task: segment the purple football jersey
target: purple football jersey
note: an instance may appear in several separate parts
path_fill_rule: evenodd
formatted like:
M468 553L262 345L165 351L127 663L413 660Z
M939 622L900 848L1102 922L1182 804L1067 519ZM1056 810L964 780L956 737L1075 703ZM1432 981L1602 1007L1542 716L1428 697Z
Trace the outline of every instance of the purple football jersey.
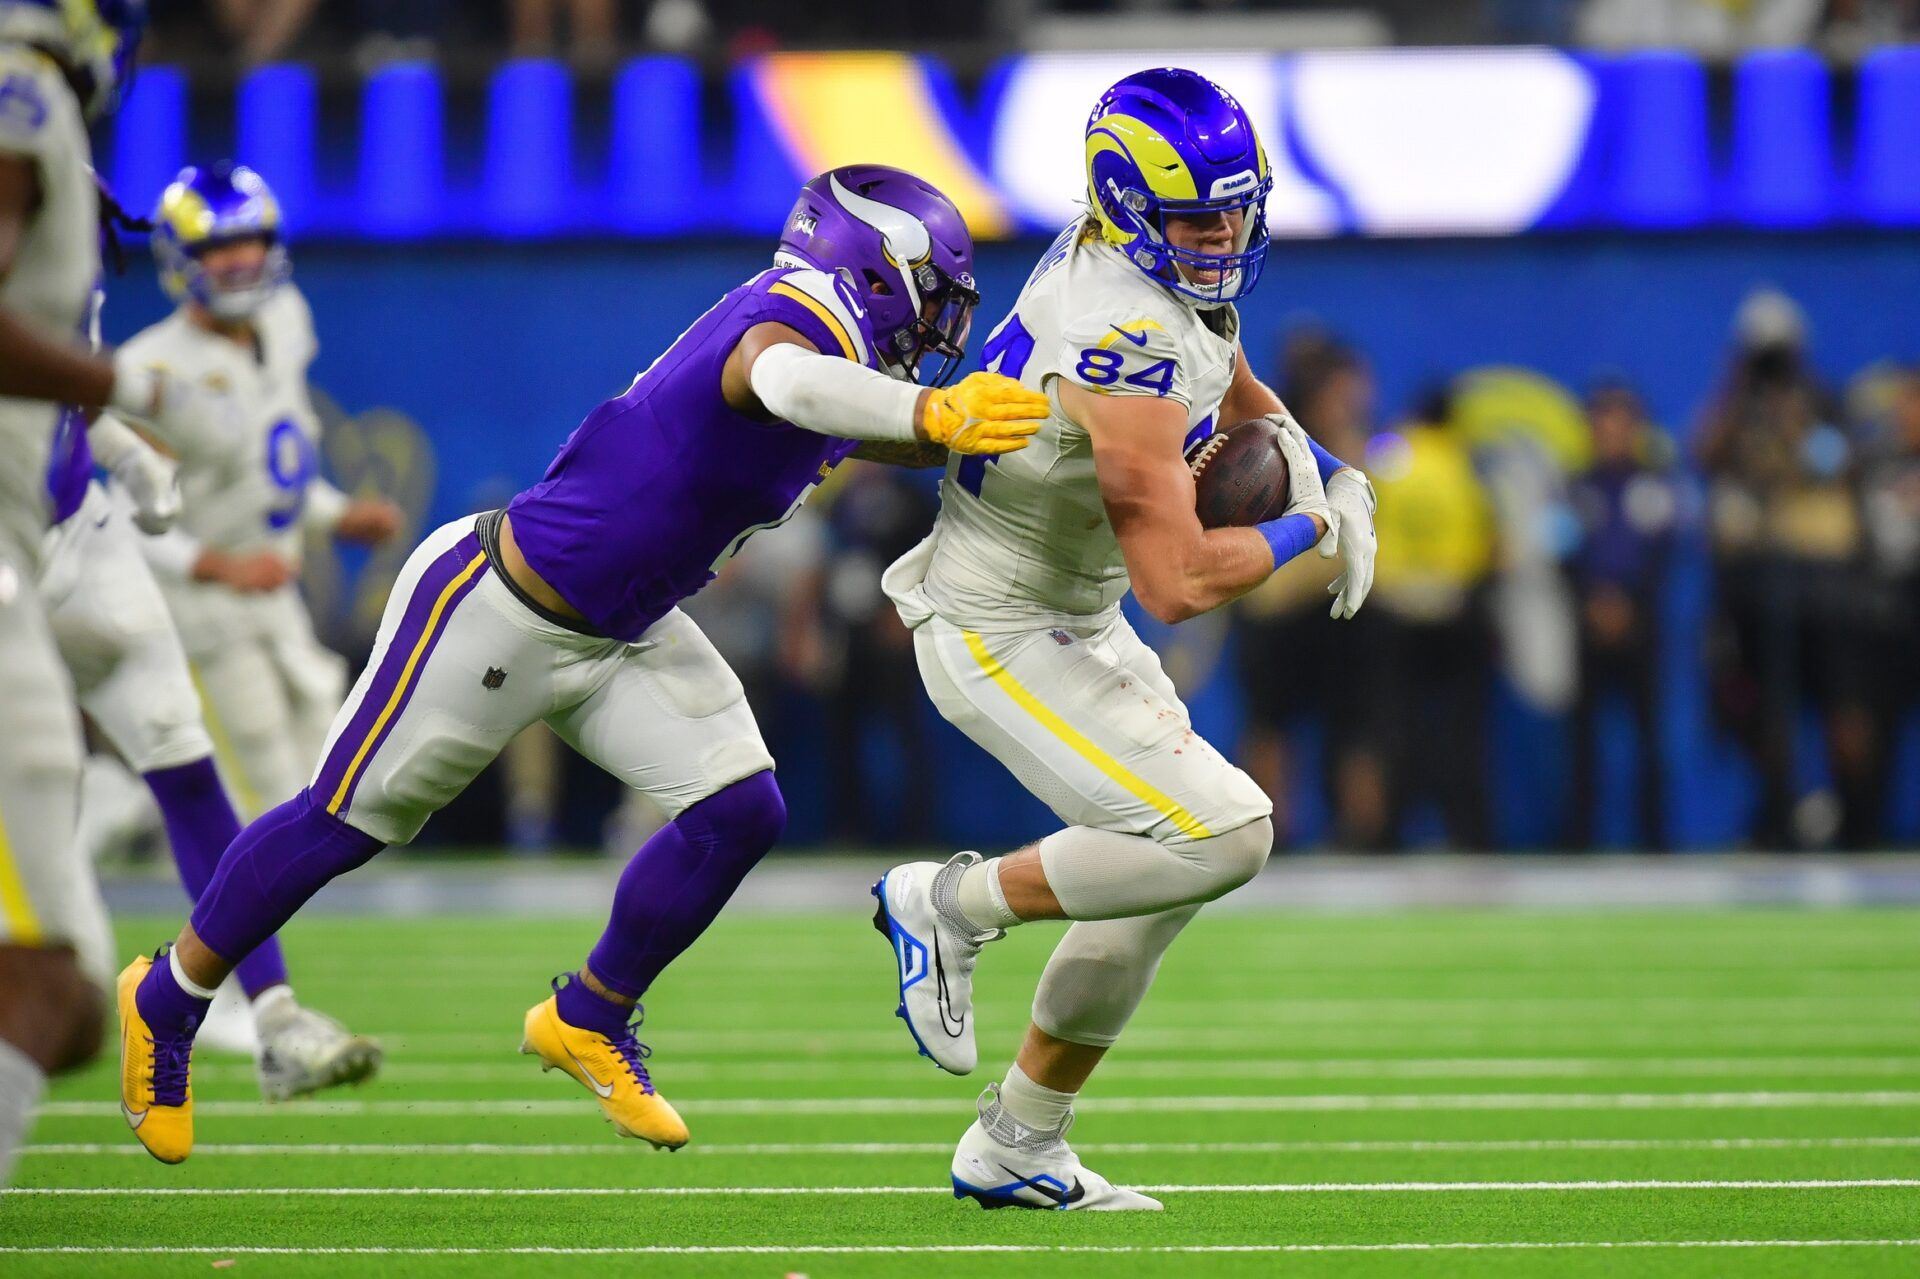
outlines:
M756 323L782 322L805 334L818 350L878 365L867 312L844 284L818 273L775 267L730 292L677 339L623 394L597 407L569 437L541 482L517 496L507 508L515 540L530 566L601 634L631 642L682 600L699 591L751 533L783 523L857 442L818 434L782 421L758 422L735 411L721 398L721 369L740 338ZM832 286L860 332L848 332L842 320L788 278L805 274L814 290Z
M83 503L94 472L94 461L85 420L75 409L67 408L62 411L55 427L46 478L52 509L52 523L59 524L71 517Z

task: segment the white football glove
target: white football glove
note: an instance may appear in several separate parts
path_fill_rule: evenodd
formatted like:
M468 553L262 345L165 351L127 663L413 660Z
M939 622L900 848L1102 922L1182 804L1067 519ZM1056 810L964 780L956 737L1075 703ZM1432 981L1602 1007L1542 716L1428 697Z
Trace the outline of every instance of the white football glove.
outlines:
M162 367L141 365L121 351L114 354L115 382L106 408L149 429L167 448L179 451L187 439L212 433L222 441L237 440L240 430L239 409L231 396L215 393L174 375Z
M1327 535L1321 539L1317 550L1322 558L1343 557L1345 570L1328 588L1336 597L1329 613L1334 619L1351 619L1360 609L1372 588L1377 541L1373 520L1376 503L1371 483L1362 471L1349 467L1336 473L1325 485L1327 500L1335 518Z
M1284 515L1300 514L1317 515L1324 521L1329 531L1326 537L1337 534L1338 516L1330 507L1306 433L1289 415L1271 414L1265 418L1279 430L1279 445L1289 467L1289 502Z
M89 445L96 460L107 469L119 486L124 488L134 503L134 523L144 532L154 536L168 531L180 512L181 502L174 463L160 454L118 418L102 414L89 429Z

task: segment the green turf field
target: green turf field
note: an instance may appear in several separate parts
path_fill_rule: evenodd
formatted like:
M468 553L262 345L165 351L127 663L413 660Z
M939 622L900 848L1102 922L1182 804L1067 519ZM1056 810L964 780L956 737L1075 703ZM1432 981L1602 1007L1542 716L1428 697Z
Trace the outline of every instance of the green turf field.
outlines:
M1163 1215L988 1213L948 1197L945 1164L980 1084L997 1076L1023 1025L1026 997L1056 929L1034 925L986 953L980 976L981 1078L954 1080L915 1057L893 1010L888 950L858 915L726 919L664 979L648 1011L658 1081L691 1122L694 1144L674 1156L614 1139L579 1086L516 1055L520 1017L555 972L578 961L598 927L591 921L315 920L291 928L288 949L302 996L385 1039L390 1061L377 1083L312 1104L260 1104L246 1063L203 1055L196 1073L199 1147L190 1163L168 1169L145 1157L117 1115L111 1060L59 1084L0 1212L1 1274L238 1274L1057 1275L1844 1275L1920 1273L1920 914L1888 910L1698 914L1408 913L1372 916L1204 914L1169 955L1154 994L1084 1102L1074 1139L1093 1167L1165 1198ZM128 951L171 930L150 919L122 927Z

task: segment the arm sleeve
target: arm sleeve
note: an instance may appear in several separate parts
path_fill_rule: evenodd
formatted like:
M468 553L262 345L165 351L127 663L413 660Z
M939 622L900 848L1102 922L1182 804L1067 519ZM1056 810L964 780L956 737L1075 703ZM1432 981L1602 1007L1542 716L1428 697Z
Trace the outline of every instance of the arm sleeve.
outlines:
M1273 555L1276 570L1316 544L1320 537L1311 518L1304 514L1296 513L1255 525L1256 529L1268 543Z
M922 388L914 383L902 382L838 356L813 352L788 341L763 350L749 370L749 383L755 395L767 409L792 424L827 435L851 439L906 442L917 439L914 411Z
M96 461L107 470L112 471L125 459L137 450L151 450L150 446L128 425L110 414L102 413L95 418L88 430L89 446Z
M1348 469L1349 465L1330 453L1309 435L1307 442L1316 462L1316 467L1323 485L1339 470Z
M1140 313L1120 318L1086 316L1066 326L1055 364L1059 376L1095 393L1166 398L1191 408L1192 392L1176 341L1168 328L1152 315Z

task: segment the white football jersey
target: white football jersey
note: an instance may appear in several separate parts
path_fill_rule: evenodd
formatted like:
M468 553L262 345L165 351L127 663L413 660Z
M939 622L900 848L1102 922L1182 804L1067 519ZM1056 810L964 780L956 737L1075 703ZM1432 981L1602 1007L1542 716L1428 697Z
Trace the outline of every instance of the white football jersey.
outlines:
M1065 418L1056 387L1061 378L1101 394L1155 396L1178 402L1187 413L1189 446L1212 431L1218 408L1233 378L1240 320L1231 305L1206 312L1144 275L1083 220L1063 231L1036 267L1011 311L981 349L985 365L1048 395L1053 412L1025 449L995 458L952 455L941 488L941 508L933 531L917 555L930 556L923 586L927 601L950 622L985 630L1087 624L1089 618L1112 613L1130 587L1123 556L1102 502L1088 431Z
M28 46L0 42L0 153L29 159L37 169L42 197L9 273L0 284L0 306L28 325L62 342L76 342L89 318L92 293L100 274L98 196L91 170L91 148L82 110L56 64ZM35 545L50 516L45 475L59 407L46 401L0 398L0 514L25 545Z
M139 333L122 348L128 357L228 397L239 411L232 418L206 420L162 442L178 456L183 509L176 526L183 536L144 540L190 650L226 626L256 629L285 614L287 602L267 603L281 595L242 597L222 586L185 580L189 565L178 560L180 546L197 545L238 552L268 549L297 565L307 526L331 524L346 499L319 474L320 421L308 394L307 371L318 350L311 312L298 289L289 283L276 291L252 318L257 341L252 347L193 325L184 308Z

